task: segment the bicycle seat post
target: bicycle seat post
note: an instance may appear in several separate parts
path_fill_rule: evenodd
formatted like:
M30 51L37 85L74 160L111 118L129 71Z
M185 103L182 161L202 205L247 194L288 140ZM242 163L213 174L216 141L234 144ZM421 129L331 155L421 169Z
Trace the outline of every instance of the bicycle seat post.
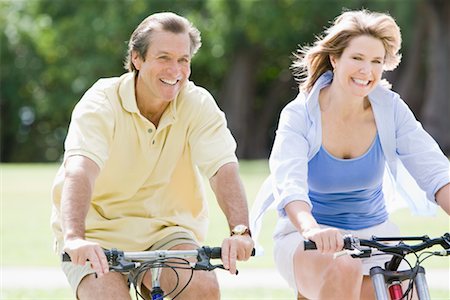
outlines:
M157 268L153 268L151 273L152 275L152 287L151 294L152 300L163 300L164 293L160 286L160 277L162 269L161 267L155 267Z

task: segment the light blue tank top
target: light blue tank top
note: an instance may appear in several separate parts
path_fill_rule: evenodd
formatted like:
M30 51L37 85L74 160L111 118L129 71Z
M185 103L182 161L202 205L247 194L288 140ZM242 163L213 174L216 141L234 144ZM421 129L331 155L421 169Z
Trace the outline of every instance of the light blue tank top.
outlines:
M379 139L377 134L372 144L366 153L356 158L350 159L342 159L334 157L322 146L319 151L308 163L308 174L309 196L313 205L312 212L318 223L343 229L356 230L366 228L383 223L388 218L382 188L383 175L385 166L385 160Z

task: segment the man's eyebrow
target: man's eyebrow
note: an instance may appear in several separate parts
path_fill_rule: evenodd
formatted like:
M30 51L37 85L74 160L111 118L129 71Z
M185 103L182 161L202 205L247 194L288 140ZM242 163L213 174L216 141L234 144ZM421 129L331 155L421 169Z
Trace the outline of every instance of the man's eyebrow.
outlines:
M153 55L171 55L171 53L164 50L159 50ZM185 54L180 57L183 57L190 58L190 55L189 54Z

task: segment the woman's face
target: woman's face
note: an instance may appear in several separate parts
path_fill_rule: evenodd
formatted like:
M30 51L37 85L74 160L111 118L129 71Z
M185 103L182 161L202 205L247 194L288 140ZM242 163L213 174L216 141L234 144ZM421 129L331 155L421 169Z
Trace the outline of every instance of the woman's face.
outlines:
M362 35L352 39L339 58L334 56L329 57L334 68L334 81L349 95L363 97L367 96L376 86L381 79L383 68L385 53L385 49L381 40L368 35Z

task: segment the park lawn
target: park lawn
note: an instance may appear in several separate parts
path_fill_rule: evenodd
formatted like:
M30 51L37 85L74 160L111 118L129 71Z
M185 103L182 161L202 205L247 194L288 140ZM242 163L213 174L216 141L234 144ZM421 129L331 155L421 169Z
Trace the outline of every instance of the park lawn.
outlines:
M51 185L58 168L58 164L1 164L1 252L0 265L11 266L59 266L58 258L53 252L53 240L50 226L51 206ZM223 239L229 234L225 219L208 186L205 187L210 203L210 212L211 218L210 231L204 244L212 246L220 246ZM242 163L241 169L244 183L249 194L249 199L253 199L268 171L265 161L250 161ZM271 256L263 259L257 258L258 265L264 260L262 267L270 266ZM271 238L268 230L266 234L261 239L269 245ZM275 213L273 212L273 222L275 222Z
M293 294L290 290L282 289L271 289L269 286L256 289L222 289L222 300L253 299L269 299L276 300L274 299L283 300L281 299L291 300ZM48 300L52 299L57 300L68 300L74 298L70 289L40 290L34 290L24 289L22 290L2 290L2 299L44 299ZM135 296L132 293L132 299L136 300Z
M0 195L1 223L1 245L0 266L58 267L58 256L53 253L53 241L50 225L51 205L50 194L52 181L57 171L58 164L0 164L1 191ZM435 217L412 217L408 210L403 209L393 214L392 218L400 227L404 235L419 235L428 234L431 238L450 231L448 216L441 212ZM272 260L272 233L276 220L276 211L270 211L265 217L259 242L264 248L264 255L239 264L239 269L250 268L274 268ZM241 174L247 193L250 207L260 186L268 174L267 160L259 161L241 161ZM229 234L225 219L218 206L208 185L206 185L206 190L209 200L211 220L209 233L205 245L220 246L222 240ZM288 290L276 290L266 286L259 289L243 289L223 290L223 299L289 299L293 293ZM60 289L48 291L23 289L19 290L6 290L2 289L2 299L70 299L71 295L70 290ZM450 268L448 258L436 258L425 262L425 268ZM433 299L448 299L448 291L432 291Z
M0 265L11 266L59 266L58 258L53 252L53 240L50 225L51 205L50 194L52 181L57 171L58 165L54 164L1 164L1 202L1 250ZM442 211L435 217L412 217L406 208L393 213L392 218L400 227L404 235L420 235L427 234L431 237L437 236L449 231L449 219ZM247 193L250 207L261 185L268 173L267 160L242 161L240 171ZM242 267L263 268L273 267L272 258L272 233L276 220L276 213L273 209L265 215L262 231L258 242L264 247L264 256L254 258L247 262L241 263ZM229 233L226 221L207 183L206 190L209 201L210 211L210 229L205 244L211 246L220 246L222 241ZM431 266L442 267L442 262L437 259L430 260Z

